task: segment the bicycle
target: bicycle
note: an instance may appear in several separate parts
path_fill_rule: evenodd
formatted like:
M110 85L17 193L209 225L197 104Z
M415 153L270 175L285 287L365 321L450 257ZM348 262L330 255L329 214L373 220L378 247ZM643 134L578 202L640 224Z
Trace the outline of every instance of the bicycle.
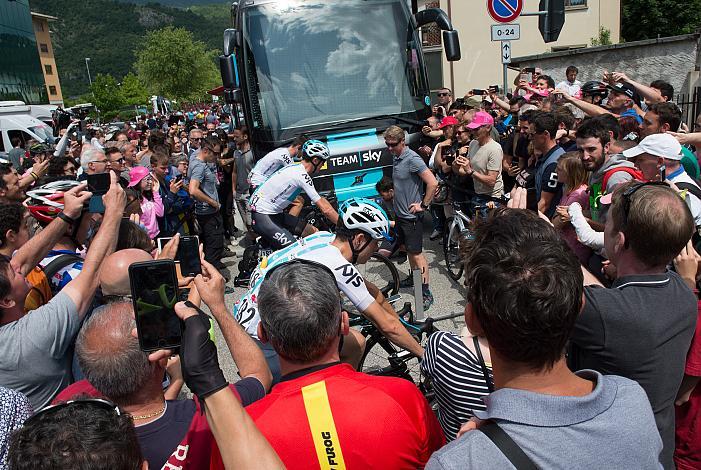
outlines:
M394 295L399 291L400 275L393 262L386 257L378 253L374 253L367 262L356 267L362 277L375 285L387 297ZM274 251L262 237L258 237L255 243L245 249L242 259L238 265L239 273L234 279L234 285L238 287L248 287L251 275L264 257L271 255ZM316 206L306 207L301 215L307 222L321 230L333 232L335 228L323 215ZM329 200L334 206L338 203L332 192L329 196Z
M366 339L366 347L358 367L358 370L371 375L396 377L411 381L417 386L435 410L437 406L435 402L434 394L430 379L422 373L419 359L411 353L391 343L374 324L361 315L349 313L350 325L357 327ZM401 322L420 344L424 346L429 336L439 330L435 326L436 322L462 317L463 313L450 314L437 317L429 317L422 321L415 321L411 308L411 304L407 301L397 313ZM389 300L393 302L397 300L399 296Z
M460 253L460 244L462 240L470 240L474 239L474 232L471 227L473 220L463 212L460 203L454 202L452 204L454 212L454 216L446 219L446 224L447 230L444 231L443 244L444 257L448 273L453 280L458 281L462 276L464 267L462 261ZM479 212L487 209L487 206L479 205L474 208L475 219Z

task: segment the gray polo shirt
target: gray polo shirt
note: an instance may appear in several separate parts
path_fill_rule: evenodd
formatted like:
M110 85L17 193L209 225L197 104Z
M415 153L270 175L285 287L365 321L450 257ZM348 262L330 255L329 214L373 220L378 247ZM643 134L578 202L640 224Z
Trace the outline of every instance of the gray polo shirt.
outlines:
M614 374L626 377L639 383L646 392L653 409L658 428L663 441L664 449L660 459L665 468L674 468L673 455L675 444L675 419L674 402L683 377L686 358L696 326L697 312L697 301L693 293L676 273L670 271L662 274L625 276L616 280L611 288L585 287L585 305L572 331L569 361L571 369L593 369L605 374Z
M483 399L487 406L487 411L474 411L479 419L495 421L521 448L540 469L661 469L658 457L662 447L650 405L642 388L635 382L619 376L606 376L590 370L583 370L576 373L581 377L595 382L596 386L590 394L582 397L548 395L508 388L498 390ZM426 469L514 469L505 456L482 432L473 430L434 453L427 465Z
M234 151L235 164L236 168L236 174L237 178L235 184L236 184L235 191L239 196L244 195L248 198L249 185L249 175L255 163L254 156L251 148L247 152L242 152L238 149Z
M200 190L213 200L219 202L217 187L216 171L210 165L196 157L191 160L188 170L188 178L191 180L196 180L200 182ZM217 209L205 202L195 200L195 211L196 215L208 215L216 213Z
M422 202L423 196L423 181L419 175L428 168L420 156L407 146L399 156L395 156L393 160L393 172L394 196L393 202L395 211L398 218L413 220L418 217L409 211L409 206L414 203L418 203Z
M0 385L24 393L30 401L34 410L39 410L48 404L56 395L70 384L72 380L71 372L72 348L82 322L78 314L76 305L65 292L60 292L46 304L15 321L0 327Z

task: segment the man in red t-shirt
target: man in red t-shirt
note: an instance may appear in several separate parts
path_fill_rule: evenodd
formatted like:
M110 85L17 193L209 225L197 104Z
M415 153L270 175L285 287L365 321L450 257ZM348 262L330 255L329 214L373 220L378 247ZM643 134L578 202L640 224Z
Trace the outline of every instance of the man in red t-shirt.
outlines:
M340 311L340 298L334 275L324 266L305 260L296 260L269 271L260 289L258 303L260 315L259 338L271 344L280 357L282 379L265 398L247 407L248 412L288 469L333 468L415 468L424 466L433 452L442 446L445 441L441 428L429 405L414 384L404 379L372 376L354 371L349 365L339 363L339 344L349 328L347 313Z
M701 302L699 302L699 314L697 320L695 333L688 353L682 382L676 402L675 413L675 423L676 437L674 461L679 470L693 470L701 468L701 440L697 433L701 426L701 388L698 384L701 379Z
M206 470L212 461L218 459L215 442L205 416L196 400L165 400L162 385L167 359L150 362L147 354L140 350L138 340L131 334L135 324L132 303L118 302L97 308L83 325L76 343L76 350L81 368L87 380L78 382L67 388L57 399L66 400L84 393L104 396L119 405L120 409L132 415L139 443L150 468ZM271 375L261 351L228 312L224 302L224 278L213 267L209 271L211 278L195 277L195 286L217 321L228 345L232 346L231 353L243 379L231 386L244 406L262 398L271 382Z

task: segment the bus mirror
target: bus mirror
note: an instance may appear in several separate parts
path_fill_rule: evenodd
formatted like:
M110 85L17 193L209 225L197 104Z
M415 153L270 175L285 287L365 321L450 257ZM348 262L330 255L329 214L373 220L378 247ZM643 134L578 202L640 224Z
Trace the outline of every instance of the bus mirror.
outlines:
M231 56L219 55L220 71L222 79L222 83L226 89L239 88L238 73L236 67L235 60L235 56L231 55Z
M224 55L228 56L234 54L235 49L240 45L239 34L238 29L229 28L224 31Z
M225 103L231 104L240 103L242 100L242 93L240 88L236 88L234 89L225 89L224 92Z
M443 31L443 44L445 52L446 58L449 61L457 61L461 59L461 54L458 33L455 29L450 31Z

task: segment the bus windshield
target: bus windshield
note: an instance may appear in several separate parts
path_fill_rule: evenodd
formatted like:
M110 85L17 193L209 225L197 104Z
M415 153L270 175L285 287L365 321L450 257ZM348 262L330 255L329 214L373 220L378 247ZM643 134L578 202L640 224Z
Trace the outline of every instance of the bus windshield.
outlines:
M282 0L245 8L244 31L244 57L254 127L269 129L275 133L280 130L388 115L414 112L424 108L425 80L419 51L414 43L416 35L409 32L409 13L404 0Z

